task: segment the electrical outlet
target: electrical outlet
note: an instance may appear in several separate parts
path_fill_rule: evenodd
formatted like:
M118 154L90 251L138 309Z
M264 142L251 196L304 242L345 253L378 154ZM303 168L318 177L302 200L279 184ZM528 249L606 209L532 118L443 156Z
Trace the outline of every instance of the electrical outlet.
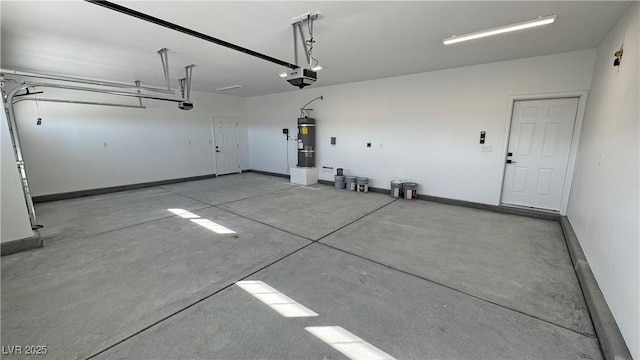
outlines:
M366 147L371 148L372 145L371 142L368 142L366 145Z
M108 143L107 142L103 142L103 147L106 147L104 148L108 147Z

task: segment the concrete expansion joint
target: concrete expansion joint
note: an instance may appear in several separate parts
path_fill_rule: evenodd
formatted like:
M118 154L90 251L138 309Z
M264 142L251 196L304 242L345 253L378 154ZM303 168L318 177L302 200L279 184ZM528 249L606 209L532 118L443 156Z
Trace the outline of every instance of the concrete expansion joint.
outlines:
M390 205L400 199L395 199L381 206L374 210L369 212L362 216L336 229L325 235L314 241L314 242L318 242L339 231L370 215Z
M368 261L386 268L395 271L417 278L442 287L459 293L504 309L512 311L537 320L589 338L597 339L596 335L583 332L567 327L555 323L527 313L501 304L474 294L469 293L451 286L446 285L442 283L426 277L403 270L394 267L358 254L323 243L318 243L321 245L359 258Z
M222 204L218 206L212 206L215 208L229 213L243 218L269 227L279 231L281 231L309 241L312 243L316 241L312 239L295 233L275 226L258 220L252 218L238 213L225 208L219 207L220 206L225 204Z
M170 192L170 193L184 197L188 199L196 201L203 204L207 205L207 207L203 208L204 209L215 206L215 205L208 203L200 199L197 199L184 194L170 189L164 188L160 186L157 186L157 188ZM198 210L202 210L203 209L198 209Z
M86 358L86 360L92 359L129 340L137 336L146 331L151 329L185 311L226 290L234 285L238 282L245 280L293 255L312 245L312 242L293 251L270 263L231 283L224 285L217 290L187 305L149 325L126 337L108 346L96 353Z
M206 300L227 289L236 283L247 279L262 271L263 271L306 248L310 246L329 235L338 231L385 207L398 200L399 199L395 199L362 216L337 229L315 241L291 232L256 220L251 218L218 206L225 204L220 204L217 206L212 205L209 207L212 207L270 227L310 241L311 242L287 254L257 270L232 283L227 285L216 291L186 306L146 327L127 337L105 348L99 352L94 354L86 359L91 359L148 330L194 306ZM288 190L292 188L278 190L279 191ZM172 215L171 218L178 215Z
M57 240L56 244L70 243L82 241L86 241L93 237L110 233L134 227L164 220L174 217L178 215L168 215L162 217L129 225L104 231L86 235L79 236L79 237L66 240ZM192 210L193 211L198 211L208 209L214 206L209 205L204 207ZM44 242L46 243L46 238L43 238Z
M224 205L226 205L246 200L251 199L258 197L272 194L280 192L282 192L296 188L298 187L296 186L292 186L282 189L275 190L270 192L263 193L256 195L243 198L230 201L218 204L212 206L218 207Z

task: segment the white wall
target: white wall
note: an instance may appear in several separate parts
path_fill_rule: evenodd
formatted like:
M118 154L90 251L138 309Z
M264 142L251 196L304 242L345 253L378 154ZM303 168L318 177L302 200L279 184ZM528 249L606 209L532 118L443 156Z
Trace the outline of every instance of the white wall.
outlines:
M507 131L510 122L509 105L511 96L585 90L589 89L595 54L595 49L495 63L326 87L313 87L291 92L248 98L247 113L249 124L250 165L253 169L287 174L285 143L281 128L288 128L295 135L299 108L315 96L324 95L325 99L312 104L318 123L317 166L343 167L347 174L370 177L370 186L389 189L389 181L395 177L419 183L418 193L489 204L499 204ZM486 146L492 146L492 152L481 152L480 131L486 131ZM288 148L292 167L296 164L296 143L291 142ZM321 179L333 180L334 171L321 171ZM337 145L330 145L331 136L337 137ZM320 71L317 85L322 83L322 75ZM366 148L366 142L372 142L372 148Z
M246 102L244 98L224 95L192 92L193 110L187 111L179 110L176 103L143 99L146 109L135 109L99 106L38 102L39 116L43 119L41 127L36 125L38 112L34 101L26 101L16 104L16 114L20 136L22 142L26 168L33 196L51 194L211 174L215 173L215 163L211 128L212 116L236 118L239 124L240 164L242 169L248 169L248 143L246 123ZM105 102L136 103L135 99L46 88L38 89L46 92L39 97L59 97L98 100Z
M17 168L15 155L12 146L8 125L4 111L0 111L0 127L1 131L0 144L1 151L0 196L0 242L4 242L28 238L33 235L30 224L25 201Z
M640 97L639 29L640 5L636 3L613 29L598 48L592 86L585 114L577 166L568 209L568 217L576 233L593 272L634 358L640 359L640 297L639 170L639 132L640 110L638 104ZM614 53L620 47L626 32L622 65L619 70L613 67Z

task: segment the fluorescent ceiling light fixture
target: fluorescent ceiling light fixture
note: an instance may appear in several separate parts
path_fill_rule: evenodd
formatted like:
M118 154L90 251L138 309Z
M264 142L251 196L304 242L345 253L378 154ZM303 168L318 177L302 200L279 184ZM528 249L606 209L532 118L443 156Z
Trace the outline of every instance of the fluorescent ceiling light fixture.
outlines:
M469 40L506 33L549 24L554 23L556 15L548 15L529 20L485 30L450 37L442 40L444 45L448 45Z
M217 88L216 91L224 91L238 88L242 88L244 86L242 85L234 85L225 87Z

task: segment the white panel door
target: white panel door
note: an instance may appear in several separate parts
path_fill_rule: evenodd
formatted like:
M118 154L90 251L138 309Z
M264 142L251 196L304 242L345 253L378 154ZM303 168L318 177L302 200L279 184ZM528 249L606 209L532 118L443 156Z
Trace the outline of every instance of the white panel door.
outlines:
M240 172L240 168L238 160L238 152L239 148L238 137L237 122L235 119L221 118L213 118L213 124L214 142L216 165L216 174L220 175Z
M563 98L555 99L514 101L512 120L502 194L502 203L556 211L560 210L562 197L578 105L578 98Z

